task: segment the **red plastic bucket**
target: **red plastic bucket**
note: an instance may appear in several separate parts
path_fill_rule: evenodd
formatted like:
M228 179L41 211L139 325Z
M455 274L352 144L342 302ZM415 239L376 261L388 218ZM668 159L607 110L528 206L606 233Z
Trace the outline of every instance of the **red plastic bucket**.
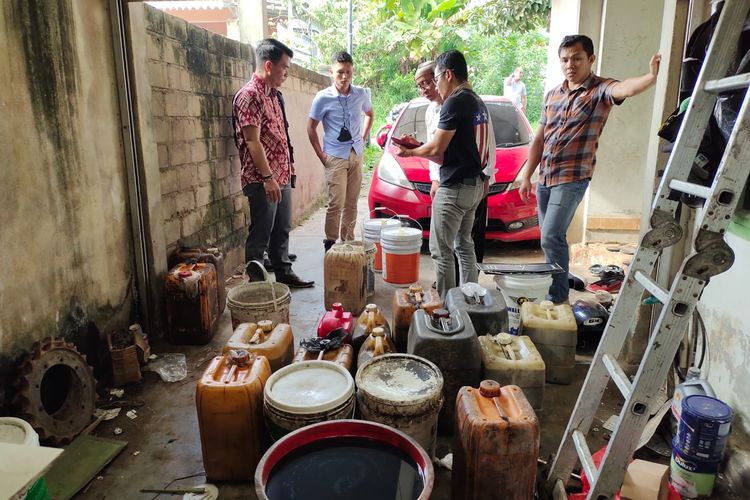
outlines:
M273 479L275 470L289 464L292 459L303 456L308 449L334 447L340 442L346 442L352 438L375 443L381 447L390 449L407 458L416 469L417 474L421 479L421 490L411 498L426 500L430 497L434 482L434 470L428 454L414 440L404 433L382 424L372 422L355 420L338 420L315 424L297 430L287 435L275 443L265 454L260 461L255 473L256 494L260 500L278 500L269 490L269 479ZM287 490L294 487L294 481L303 481L301 474L287 476L284 486ZM334 472L345 480L347 471L356 468L353 463ZM325 486L323 478L316 477L321 487ZM309 498L319 497L315 491L310 491ZM374 474L377 468L370 468ZM398 474L394 478L398 482ZM357 478L351 478L353 483Z

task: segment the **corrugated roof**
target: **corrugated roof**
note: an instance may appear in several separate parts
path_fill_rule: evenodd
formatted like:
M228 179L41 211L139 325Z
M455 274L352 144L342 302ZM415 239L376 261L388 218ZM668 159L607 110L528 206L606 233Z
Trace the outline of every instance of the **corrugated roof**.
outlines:
M232 6L231 3L223 0L167 0L163 1L146 1L145 3L161 10L217 10Z

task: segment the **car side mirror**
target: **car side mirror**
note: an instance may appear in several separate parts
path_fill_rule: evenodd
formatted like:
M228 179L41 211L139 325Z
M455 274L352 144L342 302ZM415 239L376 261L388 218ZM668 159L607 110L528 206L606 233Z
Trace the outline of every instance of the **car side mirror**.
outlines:
M379 128L376 134L376 142L381 149L384 148L386 143L388 134L392 128L392 124L385 124Z

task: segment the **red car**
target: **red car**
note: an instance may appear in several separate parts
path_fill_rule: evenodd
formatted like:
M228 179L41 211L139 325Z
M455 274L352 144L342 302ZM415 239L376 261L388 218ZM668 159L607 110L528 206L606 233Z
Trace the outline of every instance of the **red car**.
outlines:
M532 131L528 121L522 112L515 107L509 99L497 96L481 96L491 114L497 147L495 183L490 186L488 203L487 240L516 241L540 239L540 235L535 194L526 204L521 200L518 191L521 181L522 167L527 159L529 146L532 139ZM403 158L394 155L390 143L392 137L411 135L423 143L427 140L424 116L429 101L423 98L413 99L402 111L394 124L381 129L378 133L378 144L385 149L375 171L368 195L369 210L383 206L401 215L405 215L418 221L424 230L424 238L429 237L431 207L429 170L427 160L415 157ZM379 217L390 217L388 209L374 212Z

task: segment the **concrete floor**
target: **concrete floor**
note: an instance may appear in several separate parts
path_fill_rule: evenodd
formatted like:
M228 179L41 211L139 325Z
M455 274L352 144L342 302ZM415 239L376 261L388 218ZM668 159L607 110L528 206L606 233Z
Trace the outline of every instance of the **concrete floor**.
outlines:
M117 419L101 423L94 433L99 436L125 440L128 444L124 451L77 496L86 499L156 498L151 494L140 493L141 488L185 487L205 483L194 399L196 381L205 369L209 360L218 353L232 331L228 308L222 316L218 333L212 342L205 346L172 346L161 340L151 347L155 353L182 352L188 357L188 378L176 383L164 383L155 373L145 372L142 382L125 387L124 401L143 405L135 407L139 418L132 420L125 416L127 405ZM293 230L290 247L299 257L293 268L303 278L317 280L314 288L294 291L291 306L291 321L296 341L315 333L318 320L323 313L323 231L324 209L319 209L308 221ZM577 382L567 386L547 384L543 411L538 414L542 435L540 458L546 459L555 452L587 370L587 355L581 355L577 367ZM487 248L486 262L543 262L543 257L537 242L510 244L489 242ZM391 301L395 288L376 275L376 293L370 300L377 304L391 317ZM220 498L255 498L253 483L240 484L220 484ZM441 500L450 498L450 472L436 468L435 490L431 498ZM420 283L428 288L435 277L429 255L421 255ZM605 432L597 420L590 444L594 450L604 444ZM449 438L440 438L437 456L442 456L450 450ZM602 419L615 412L617 408L616 403L602 405ZM487 287L495 287L491 277L481 276L480 283ZM360 201L360 214L366 214L366 201L364 197ZM113 430L119 426L123 433L116 437Z

